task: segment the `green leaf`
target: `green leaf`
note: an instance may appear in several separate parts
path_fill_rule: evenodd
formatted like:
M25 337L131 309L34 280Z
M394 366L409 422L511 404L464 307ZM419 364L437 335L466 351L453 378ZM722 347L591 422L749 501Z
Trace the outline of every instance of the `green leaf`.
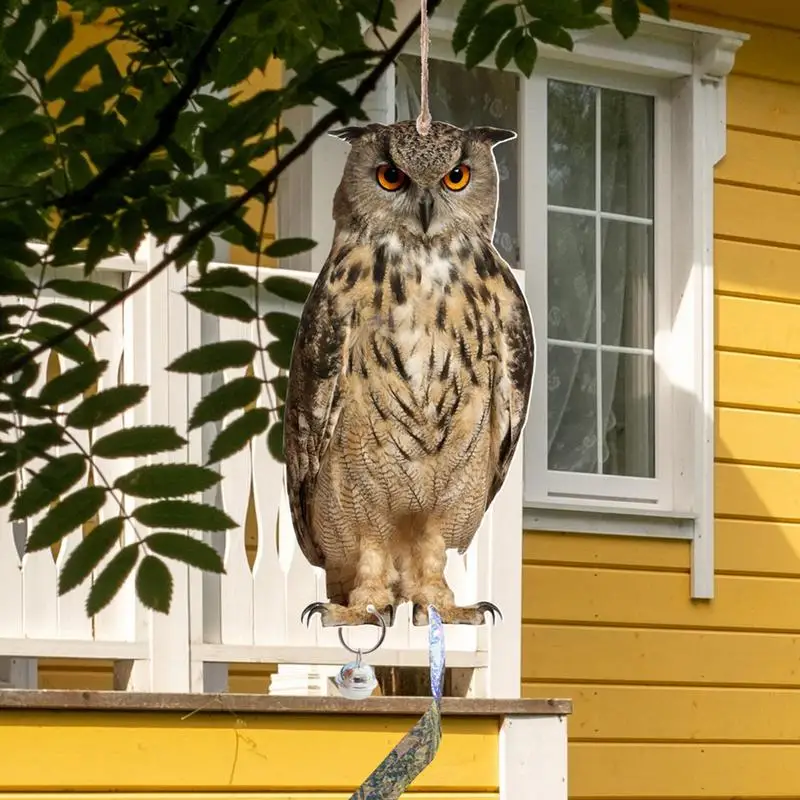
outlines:
M312 288L311 284L295 279L282 276L267 277L262 284L267 291L282 299L297 303L304 304Z
M139 557L140 548L138 543L132 543L121 549L108 563L100 573L96 576L87 598L86 611L88 616L94 616L111 602L135 567Z
M106 488L98 486L89 486L78 490L64 498L47 512L35 526L26 543L26 552L31 553L50 547L79 526L91 519L102 507L106 498Z
M44 423L43 424L29 425L23 427L24 434L16 441L16 449L20 464L25 463L33 458L42 456L54 447L64 443L62 428L58 423Z
M567 31L555 24L542 20L537 20L529 24L528 29L532 36L542 42L548 44L570 51L572 51L574 46L572 38Z
M102 260L107 257L109 248L114 236L114 228L111 222L104 218L99 218L90 237L85 256L84 268L85 274L89 275Z
M297 316L281 312L270 312L264 315L263 319L268 332L278 339L293 343L296 335L300 320Z
M238 526L224 511L210 505L187 500L172 500L161 500L138 506L133 512L133 517L145 526L153 528L159 527L177 529L192 529L202 531L224 531Z
M58 303L53 303L48 305L39 307L37 313L42 317L64 323L71 326L77 324L83 324L83 330L87 331L90 335L97 335L108 330L108 327L100 320L94 320L86 324L84 324L89 315L87 312L74 306Z
M656 15L665 20L670 20L670 5L669 0L642 0L643 5L651 9Z
M175 372L199 374L205 374L237 367L244 367L250 364L257 351L256 345L252 342L244 340L234 340L208 344L191 350L179 357L168 366L167 370Z
M106 302L112 300L119 294L119 290L106 285L87 280L54 279L45 283L44 288L67 297L88 301L95 301Z
M19 124L34 114L38 108L38 104L30 97L26 95L13 95L0 98L0 128L6 130Z
M139 467L120 477L114 482L114 487L131 496L146 498L156 498L177 497L203 491L217 484L223 478L219 473L207 468L191 464L153 464Z
M37 513L56 500L78 482L86 472L86 461L82 454L72 453L50 461L37 473L33 475L28 483L18 494L12 507L10 517L12 521L27 518Z
M288 389L288 377L285 375L279 375L268 381L273 387L277 396L280 401L285 401Z
M141 214L132 207L123 212L119 219L118 230L120 242L124 250L133 255L138 248L144 235L145 230Z
M92 455L105 459L126 458L153 455L169 451L174 451L186 445L187 441L177 433L173 427L164 425L143 425L115 431L104 436L92 444Z
M204 312L218 316L235 319L244 322L252 321L257 316L250 304L241 298L219 291L204 290L202 291L184 291L183 294L187 301Z
M30 76L38 80L42 80L46 74L56 62L62 52L73 36L73 20L70 14L58 18L54 23L47 27L23 61Z
M68 426L83 429L92 429L111 420L128 409L138 404L147 394L149 387L135 384L128 384L106 389L86 398L74 409L67 415L66 422Z
M0 507L4 507L10 503L14 496L16 489L17 476L15 472L8 475L0 480Z
M499 70L503 70L510 62L520 42L524 35L524 29L518 27L511 30L502 40L498 46L495 57L496 65Z
M530 36L525 35L519 44L513 57L518 68L525 76L529 78L533 71L538 55L538 47L535 40Z
M199 245L197 251L197 255L198 269L202 275L206 273L208 266L213 260L215 253L215 245L213 239L209 236L202 240Z
M204 397L197 403L189 421L189 431L197 428L208 422L220 420L236 409L243 408L256 400L260 393L262 384L260 380L251 376L245 376L231 380L224 384Z
M250 275L235 267L228 267L226 266L213 269L191 283L190 287L198 289L227 288L252 288L256 283L255 279Z
M270 343L266 348L267 354L272 364L277 368L288 370L291 364L291 359L293 347L293 341L278 340Z
M513 5L503 4L490 10L476 28L466 50L465 65L469 70L489 57L505 33L516 26L517 18Z
M317 243L313 240L307 238L297 237L292 238L286 238L275 241L265 248L264 254L270 257L277 258L283 258L292 256L313 249Z
M455 27L452 38L452 45L454 53L457 54L467 46L471 34L480 21L482 19L494 0L465 0L458 14Z
M63 595L75 588L83 582L99 564L110 551L123 532L124 522L123 517L112 517L94 527L88 535L84 537L70 554L59 575L58 591L59 595Z
M32 40L36 26L43 12L42 3L30 0L18 4L18 12L16 18L9 26L4 29L3 43L4 59L8 64L13 64L19 60Z
M281 421L274 424L270 429L267 438L267 443L268 449L273 458L280 463L285 463L284 450L284 423Z
M612 0L612 19L616 28L623 38L627 39L634 35L639 26L640 20L640 12L638 0Z
M76 362L81 363L92 362L94 358L92 352L77 334L71 334L64 340L51 346L55 351ZM64 333L68 328L54 323L43 321L37 321L30 325L22 337L41 343L50 343L55 337Z
M88 48L67 61L50 76L43 88L43 96L45 100L54 100L64 98L69 98L72 91L83 77L87 73L95 66L99 65L102 55L107 49L110 40L106 40ZM72 100L77 99L75 94L71 94Z
M223 574L225 571L222 559L216 550L206 543L191 536L170 532L158 532L147 536L143 543L153 552L165 557L180 561L208 572Z
M69 401L86 391L96 383L106 370L109 362L105 360L101 360L79 365L53 378L44 385L39 395L39 400L43 403L50 406L56 406Z
M0 258L0 296L6 297L10 296L29 297L35 297L36 285L27 278L23 269L16 263L8 259Z
M72 152L67 159L67 171L74 188L81 188L90 182L94 176L93 172L82 152Z
M165 614L169 612L173 591L173 581L171 573L165 563L153 555L145 555L138 567L135 586L138 599L146 607Z
M210 446L207 463L214 463L225 459L244 448L252 438L264 432L269 424L269 412L264 408L256 408L245 412L240 416L220 431Z

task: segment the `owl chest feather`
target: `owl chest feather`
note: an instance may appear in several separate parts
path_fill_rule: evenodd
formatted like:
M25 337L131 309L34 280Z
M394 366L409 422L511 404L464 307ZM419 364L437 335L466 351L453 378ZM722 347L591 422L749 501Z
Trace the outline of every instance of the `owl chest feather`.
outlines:
M354 290L350 314L353 322L349 343L345 384L351 411L347 415L354 426L371 431L374 444L392 442L400 454L417 461L433 456L440 460L450 454L460 459L487 446L492 399L499 358L501 352L492 294L484 289L482 294L475 279L464 266L435 252L387 262L385 271L377 282L374 275L366 275L360 292Z

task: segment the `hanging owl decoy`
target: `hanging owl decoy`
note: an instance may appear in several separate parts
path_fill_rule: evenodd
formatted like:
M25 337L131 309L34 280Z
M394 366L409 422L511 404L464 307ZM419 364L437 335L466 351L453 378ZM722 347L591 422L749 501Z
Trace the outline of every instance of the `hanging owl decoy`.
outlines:
M527 303L510 269L492 245L498 198L498 180L493 148L516 134L487 126L463 130L437 121L423 138L412 121L350 128L332 134L352 145L333 204L335 231L331 251L304 306L293 353L285 411L285 451L291 515L300 547L311 564L325 569L329 602L310 604L303 618L319 613L323 626L376 624L367 607L374 604L391 626L397 604L412 602L414 624L427 625L427 605L435 606L445 624L481 624L500 610L489 601L458 607L444 576L447 549L467 550L487 508L503 483L526 421L534 366L534 336Z

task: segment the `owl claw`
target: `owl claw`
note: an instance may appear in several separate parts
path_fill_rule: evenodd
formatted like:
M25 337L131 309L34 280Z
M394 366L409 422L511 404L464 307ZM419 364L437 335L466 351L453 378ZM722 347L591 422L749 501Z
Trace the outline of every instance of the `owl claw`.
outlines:
M504 619L500 610L494 603L483 601L474 605L462 607L457 606L437 608L443 623L444 624L482 625L486 623L486 614L491 615L491 624L495 625L498 619ZM427 606L415 603L413 607L412 617L414 626L424 626L428 624Z
M301 623L305 624L308 627L314 614L319 612L321 617L323 617L326 610L326 604L319 602L315 602L308 605L301 613Z
M493 625L496 624L498 617L501 622L503 619L502 613L496 605L487 601L482 601L475 606L484 616L484 621L487 613L491 615L491 620Z
M350 608L341 605L316 601L308 605L301 613L301 622L309 626L314 614L319 613L322 627L337 627L367 625L380 626L373 613ZM390 605L379 612L387 628L394 624L396 607Z

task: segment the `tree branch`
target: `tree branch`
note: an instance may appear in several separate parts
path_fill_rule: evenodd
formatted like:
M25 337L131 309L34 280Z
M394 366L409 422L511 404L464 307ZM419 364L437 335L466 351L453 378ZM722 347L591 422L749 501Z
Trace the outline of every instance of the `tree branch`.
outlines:
M234 20L245 0L231 0L209 33L189 66L186 80L172 100L163 107L158 116L158 127L153 136L139 147L121 154L117 159L80 189L66 194L54 201L53 205L60 210L67 210L87 202L95 195L128 171L134 171L146 161L150 155L164 145L174 131L180 114L200 84L202 80L208 57L224 33Z
M5 378L19 370L30 362L111 311L152 281L180 257L194 248L220 224L229 218L252 198L270 191L272 185L284 171L309 150L316 141L336 122L346 124L349 118L341 108L334 108L322 117L318 121L286 156L280 160L258 181L245 192L230 201L225 208L182 238L180 242L143 276L79 322L0 368L0 378ZM359 104L376 88L379 80L400 53L419 27L422 13L418 12L373 69L359 84L352 96ZM434 12L442 0L428 0L428 17Z

